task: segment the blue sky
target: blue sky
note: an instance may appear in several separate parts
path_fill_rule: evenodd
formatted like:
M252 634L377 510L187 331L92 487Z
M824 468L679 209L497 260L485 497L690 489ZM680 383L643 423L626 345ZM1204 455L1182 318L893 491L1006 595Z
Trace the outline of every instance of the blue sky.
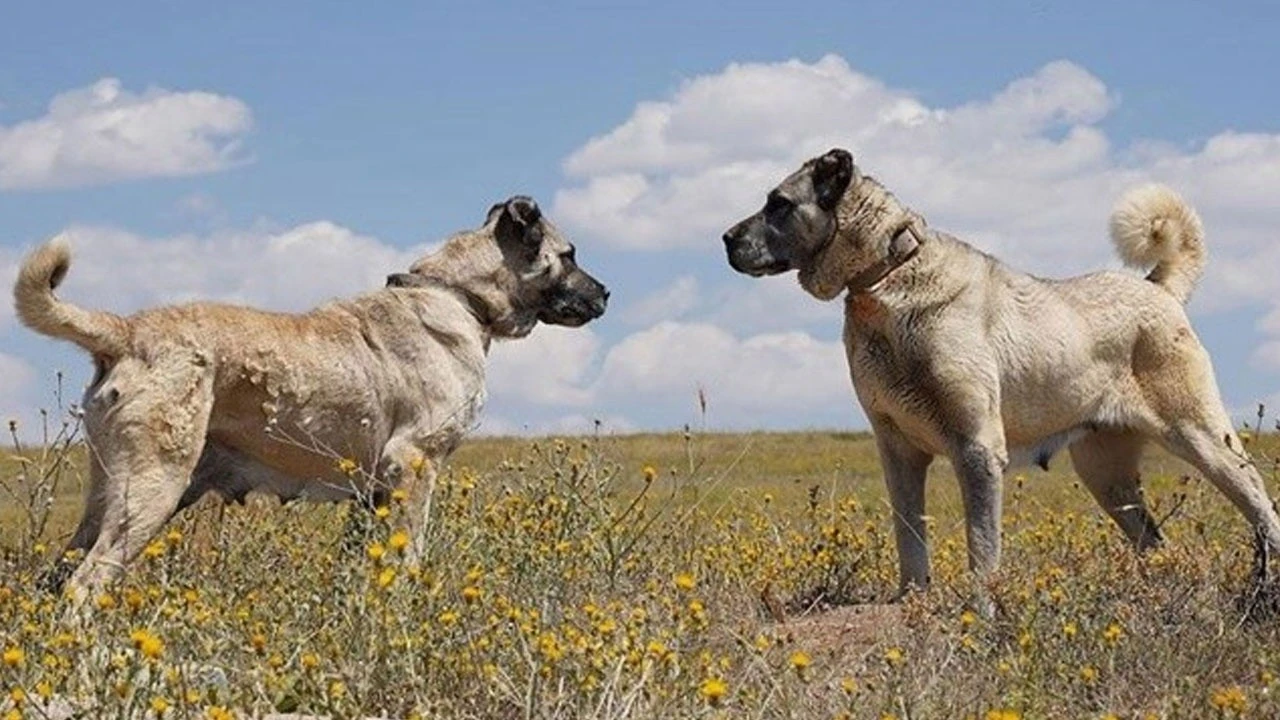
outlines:
M213 143L226 154L186 165L113 157L78 175L65 164L0 185L0 270L10 271L23 249L68 229L81 257L66 285L67 297L118 310L195 295L294 309L365 288L431 241L478 222L490 203L518 191L536 196L581 246L580 257L615 290L610 314L583 333L547 332L497 353L488 430L571 429L600 416L617 429L677 426L692 419L696 387L708 389L713 427L862 426L838 352L839 311L798 296L786 280L754 285L724 268L717 236L788 167L824 142L843 142L931 221L1038 273L1051 275L1113 265L1103 223L1113 193L1128 180L1154 178L1178 184L1205 214L1214 260L1192 311L1231 407L1243 409L1280 391L1280 321L1266 284L1280 260L1268 252L1280 185L1275 144L1280 107L1272 68L1280 67L1280 9L1260 3L990 3L965 6L894 3L713 4L684 2L572 5L277 3L24 3L8 9L0 33L0 178L4 167L4 133L48 117L53 98L115 77L118 91L142 100L207 92L233 129ZM28 416L45 398L54 366L83 382L88 361L0 318L0 414ZM945 117L941 144L918 152L913 135L885 129L859 107L907 107ZM1001 186L1000 162L1020 172L1043 161L1043 171ZM183 116L198 135L216 122L188 108ZM657 103L666 126L647 127L640 109ZM951 122L973 106L983 132ZM811 391L793 392L797 376L814 378ZM289 241L296 264L279 261L280 245ZM253 254L257 248L276 248L274 265ZM638 136L662 152L641 158ZM984 167L995 168L966 188L966 176ZM988 155L961 152L961 142L990 149ZM308 247L330 264L311 267Z

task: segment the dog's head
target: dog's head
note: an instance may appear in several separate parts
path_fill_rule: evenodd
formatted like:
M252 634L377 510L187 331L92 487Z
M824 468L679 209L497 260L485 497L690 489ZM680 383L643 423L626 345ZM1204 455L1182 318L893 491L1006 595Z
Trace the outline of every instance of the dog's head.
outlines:
M729 264L738 272L757 277L798 270L802 286L814 296L824 300L833 299L862 273L899 253L915 251L902 243L916 243L914 233L898 237L914 217L874 180L860 174L849 151L837 148L807 161L769 193L764 208L734 225L723 236Z
M525 196L515 196L490 208L483 227L456 235L437 252L417 262L409 272L389 276L388 285L407 286L429 283L445 284L467 294L479 306L482 320L496 336L519 337L529 333L537 322L577 327L603 315L609 295L607 288L578 265L575 248L542 213L536 202Z

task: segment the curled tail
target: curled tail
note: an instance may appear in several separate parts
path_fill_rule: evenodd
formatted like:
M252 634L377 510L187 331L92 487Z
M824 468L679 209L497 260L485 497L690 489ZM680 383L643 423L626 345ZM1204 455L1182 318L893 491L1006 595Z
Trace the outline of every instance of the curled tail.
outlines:
M1147 279L1163 287L1182 302L1186 302L1204 270L1206 259L1202 224L1195 210L1170 188L1155 183L1132 188L1122 196L1114 208L1110 221L1110 234L1121 258L1128 265L1150 270Z
M62 238L55 238L33 251L23 262L14 289L14 298L17 315L23 324L36 331L53 337L73 341L100 359L115 360L127 351L130 333L126 320L111 313L89 310L59 300L53 293L65 276L70 265L71 255L68 245Z

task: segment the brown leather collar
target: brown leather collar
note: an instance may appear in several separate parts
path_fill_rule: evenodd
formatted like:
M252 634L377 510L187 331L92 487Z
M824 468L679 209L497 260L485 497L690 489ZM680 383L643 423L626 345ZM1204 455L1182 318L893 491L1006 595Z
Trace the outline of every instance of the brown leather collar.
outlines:
M909 223L896 233L890 242L888 255L854 276L847 285L850 292L855 294L867 291L883 280L890 274L913 258L918 252L923 242L921 236L914 230L913 223Z

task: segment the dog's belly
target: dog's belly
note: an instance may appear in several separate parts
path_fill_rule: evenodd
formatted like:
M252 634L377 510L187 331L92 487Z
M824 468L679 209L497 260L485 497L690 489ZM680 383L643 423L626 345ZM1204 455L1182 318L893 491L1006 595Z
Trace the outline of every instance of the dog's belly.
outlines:
M190 502L211 491L220 494L227 501L242 502L249 492L259 492L276 496L283 501L299 499L316 502L346 500L360 495L367 490L359 477L315 477L303 478L290 475L268 465L236 449L211 439L207 444L192 478L192 483L187 493Z
M1033 444L1028 445L1012 446L1008 448L1009 468L1036 466L1048 471L1050 461L1056 453L1093 431L1090 427L1078 426L1048 436Z

